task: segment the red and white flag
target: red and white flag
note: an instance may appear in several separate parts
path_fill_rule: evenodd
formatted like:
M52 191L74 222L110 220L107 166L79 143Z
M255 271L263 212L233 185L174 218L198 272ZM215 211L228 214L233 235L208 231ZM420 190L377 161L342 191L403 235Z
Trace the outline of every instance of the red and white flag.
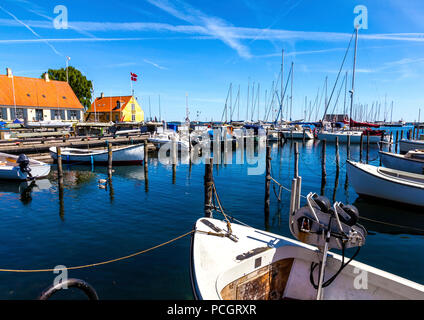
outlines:
M131 81L137 81L137 79L138 75L134 73L130 72L131 76Z

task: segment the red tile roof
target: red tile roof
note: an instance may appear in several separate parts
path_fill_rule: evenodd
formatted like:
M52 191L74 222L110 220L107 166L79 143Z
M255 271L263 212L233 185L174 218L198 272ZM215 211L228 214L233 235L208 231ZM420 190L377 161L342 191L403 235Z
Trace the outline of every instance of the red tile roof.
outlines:
M9 77L6 75L0 75L0 105L7 106L14 106L13 87L14 87L16 106L39 107L64 108L83 109L83 107L70 86L67 82L51 80L47 81L44 79L14 76L13 78Z
M122 111L125 107L132 97L132 96L120 96L115 97L105 97L101 98L101 97L95 99L88 111L89 112L108 112L112 111L113 112ZM117 102L119 101L121 102L120 107L121 108L117 108Z

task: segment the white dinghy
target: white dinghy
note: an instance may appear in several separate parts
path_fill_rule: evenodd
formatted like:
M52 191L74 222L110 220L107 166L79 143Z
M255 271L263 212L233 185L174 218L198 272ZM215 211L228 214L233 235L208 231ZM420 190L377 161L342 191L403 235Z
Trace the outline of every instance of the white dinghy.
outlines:
M328 251L331 247L340 248L361 247L365 242L366 231L363 227L349 220L356 215L344 217L349 208L339 203L334 204L335 213L343 210L340 215L329 212L325 213L321 211L313 200L316 195L309 194L307 206L299 209L291 216L290 230L301 242L286 237L239 224L231 224L230 228L227 222L209 218L201 218L196 222L191 245L191 276L193 292L196 299L213 300L312 300L316 299L329 300L363 300L424 299L424 286L356 261ZM366 278L366 284L362 281Z
M385 167L397 170L420 174L424 174L424 150L410 150L405 155L386 152L380 151L380 156L382 163Z
M383 167L379 167L351 161L347 159L347 172L349 180L353 186L357 194L361 195L370 196L421 207L424 206L424 175L407 172Z
M29 180L42 178L47 176L50 172L50 165L33 159L28 158L26 155L22 155L18 156L4 153L0 153L0 179L9 180Z
M66 148L61 148L62 160L65 163L73 163L105 165L108 163L108 150L92 150L88 149ZM137 144L139 145L134 145L117 148L112 150L112 161L114 165L121 165L142 164L144 157L144 144ZM57 162L57 148L52 146L49 150L52 158Z

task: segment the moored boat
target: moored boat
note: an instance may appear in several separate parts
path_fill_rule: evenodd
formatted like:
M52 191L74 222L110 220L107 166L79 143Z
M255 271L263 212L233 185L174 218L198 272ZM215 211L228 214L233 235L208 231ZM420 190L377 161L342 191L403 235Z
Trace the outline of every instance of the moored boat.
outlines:
M17 156L4 153L0 153L0 179L9 180L29 180L42 178L47 176L50 172L50 165L30 158L24 155Z
M419 149L423 149L424 151L424 140L415 140L401 139L399 142L399 147L400 153L406 153L411 150Z
M380 151L380 156L382 163L385 167L397 170L420 174L424 174L424 151L416 150L411 150L404 154L398 154L387 152Z
M363 131L337 131L333 132L327 131L321 131L323 132L318 132L317 136L319 140L325 140L328 142L335 142L337 136L339 143L348 143L348 138L350 135L350 144L356 144L361 142L361 135L363 143L367 143L368 138L366 134L363 134ZM381 135L369 135L370 144L371 143L375 144L381 142Z
M415 206L424 207L424 175L406 172L383 167L379 167L347 160L347 172L349 181L353 186L357 194L361 195L374 197Z
M88 149L66 148L62 148L61 151L62 161L65 163L74 163L104 165L108 165L108 150L92 150ZM144 157L144 144L139 144L137 145L133 145L117 148L112 150L112 159L114 165L121 165L142 164ZM52 147L49 149L52 158L57 162L57 151L56 147Z
M191 277L193 292L196 299L215 300L312 300L317 298L317 289L311 278L318 279L318 268L312 266L320 263L322 255L317 247L279 235L235 223L231 223L231 233L233 239L225 235L228 231L228 227L224 221L208 218L201 218L196 222L195 227L196 232L192 235L191 252ZM341 266L346 263L341 255L328 252L325 264L325 280L336 275L332 283L325 287L320 298L324 300L364 300L375 299L379 300L404 299L424 299L424 286L356 261L352 260L341 271ZM357 278L366 273L367 281L366 289L359 286Z

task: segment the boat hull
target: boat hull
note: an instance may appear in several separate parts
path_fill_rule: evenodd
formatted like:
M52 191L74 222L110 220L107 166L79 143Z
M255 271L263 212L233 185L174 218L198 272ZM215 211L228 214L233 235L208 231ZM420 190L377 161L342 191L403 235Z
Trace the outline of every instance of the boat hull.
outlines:
M405 179L398 179L386 176L377 172L378 168L373 166L347 161L347 172L349 180L358 195L369 196L420 207L424 207L424 183L413 183L409 182ZM401 176L404 171L398 171Z
M363 143L367 143L368 139L366 135L362 135L361 133L352 133L348 132L344 133L334 133L330 132L326 133L322 133L318 133L317 135L319 140L325 140L328 142L334 142L336 141L336 137L338 137L339 144L340 143L347 143L348 141L348 136L350 136L350 143L352 144L356 144L361 142L361 136L363 137ZM379 143L381 140L381 136L369 136L370 143Z
M296 139L296 140L305 138L305 139L309 140L310 139L314 139L314 137L312 133L306 130L304 135L303 131L298 131L294 130L292 131L284 131L282 132L284 137L284 139Z
M424 161L420 161L415 159L406 158L406 157L402 155L385 152L380 152L380 157L383 165L388 168L414 173L420 174L424 174Z
M93 151L92 153L78 154L76 153L81 152L81 149L65 148L62 151L62 163L78 163L85 164L108 165L108 151ZM115 165L133 165L142 164L144 159L144 145L134 145L136 146L131 146L117 149L113 150L112 159L112 163ZM56 147L52 147L50 150L51 157L57 162L57 154Z

